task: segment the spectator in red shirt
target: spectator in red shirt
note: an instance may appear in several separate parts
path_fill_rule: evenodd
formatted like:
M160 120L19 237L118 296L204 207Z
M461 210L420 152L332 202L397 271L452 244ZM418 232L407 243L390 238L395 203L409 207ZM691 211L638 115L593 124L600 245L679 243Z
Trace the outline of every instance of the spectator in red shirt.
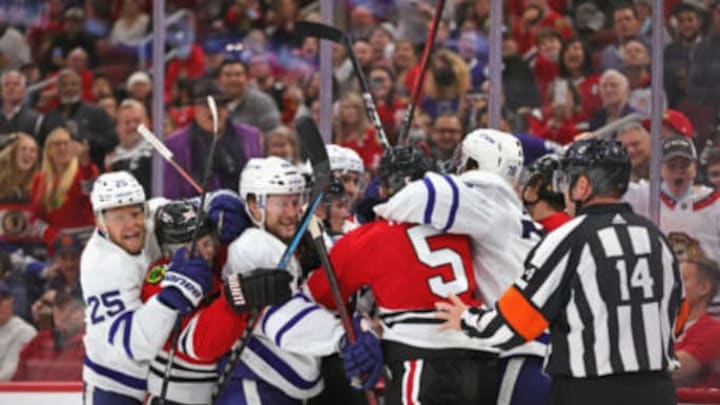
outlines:
M414 46L410 40L400 40L395 42L395 47L392 59L394 69L396 73L396 81L397 85L396 90L399 95L409 96L419 72L418 57Z
M83 360L85 353L82 339L84 334L84 307L82 298L59 292L54 299L52 311L53 328L39 332L21 351L17 370L13 378L14 381L82 381L82 374Z
M677 386L705 387L720 387L720 374L717 369L720 364L720 345L717 344L720 339L720 321L713 318L707 313L708 305L717 292L720 281L720 270L717 263L705 257L699 247L690 238L671 233L670 240L675 241L674 248L680 250L685 249L684 256L681 260L680 267L682 272L686 295L689 306L689 313L685 330L676 343L675 350L681 367L671 373ZM691 240L681 248L683 240Z
M587 45L583 43L581 39L576 37L565 42L560 52L559 63L559 67L560 77L571 81L580 93L581 97L582 110L587 117L592 116L601 106L601 101L599 93L599 76L592 73L592 58Z
M59 127L50 132L45 143L40 171L34 174L30 189L31 200L35 207L36 214L56 230L66 230L83 231L94 227L94 217L90 203L89 194L92 183L99 173L97 167L90 161L88 141L80 141L72 139L70 132L65 128Z
M379 117L391 144L395 144L398 136L395 120L396 114L400 111L406 108L407 103L396 96L394 75L390 69L383 66L376 66L370 69L369 82L372 95L376 103Z
M564 39L568 39L574 35L567 19L549 7L547 0L525 0L525 9L521 18L517 20L512 29L514 37L518 44L520 54L525 54L532 49L535 43L535 37L543 28L549 28L559 33Z
M536 40L537 53L530 63L534 73L541 100L546 100L549 86L559 75L559 56L562 46L562 39L558 33L550 29L546 29L537 34Z
M554 81L548 94L547 101L539 115L534 114L530 116L529 121L530 126L529 131L533 135L565 145L572 142L577 134L587 130L589 125L586 120L586 116L582 110L580 94L576 88L569 82L563 79Z
M339 110L336 116L334 134L335 138L333 143L352 149L358 153L362 159L366 169L376 170L383 152L382 148L377 139L376 131L369 123L364 110L364 105L360 96L356 93L348 93L339 101Z

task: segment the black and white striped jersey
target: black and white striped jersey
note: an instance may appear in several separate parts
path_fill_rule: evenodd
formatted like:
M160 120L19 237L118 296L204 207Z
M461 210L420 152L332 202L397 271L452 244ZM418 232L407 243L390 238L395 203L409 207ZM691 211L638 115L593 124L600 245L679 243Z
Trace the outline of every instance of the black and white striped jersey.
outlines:
M551 333L551 345L546 367L548 374L581 378L653 370L664 370L678 366L674 350L674 335L680 331L688 314L678 262L665 236L649 220L635 214L626 203L589 206L581 215L552 232L531 251L525 262L525 271L497 302L495 310L472 308L463 314L462 327L469 334L503 349L508 349L536 337L549 325Z

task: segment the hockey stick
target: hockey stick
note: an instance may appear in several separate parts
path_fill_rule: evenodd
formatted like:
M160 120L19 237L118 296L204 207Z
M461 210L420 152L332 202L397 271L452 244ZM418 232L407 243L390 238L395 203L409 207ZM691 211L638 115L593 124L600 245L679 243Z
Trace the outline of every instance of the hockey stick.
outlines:
M294 252L308 228L309 223L322 199L323 193L330 181L330 163L322 137L313 120L309 117L300 117L297 122L296 127L300 142L310 159L315 179L311 192L311 202L308 206L291 240L278 263L278 269L284 270L288 265ZM210 404L216 404L220 393L226 385L232 371L249 341L252 333L260 318L260 313L252 310L248 319L248 325L240 338L231 348L228 361L218 377L218 381L214 388Z
M430 29L427 35L420 64L420 71L414 82L409 105L405 112L400 129L398 140L398 145L402 145L408 135L415 109L419 101L418 99L424 82L424 77L427 70L430 54L434 44L441 17L443 13L446 0L437 0L435 11L431 24Z
M390 145L381 121L365 75L354 51L352 41L349 35L342 31L334 27L320 23L308 21L300 21L295 24L294 31L297 35L308 37L315 37L338 43L345 47L352 64L354 72L358 79L362 90L362 97L367 115L376 130L379 142L385 150L390 149Z
M344 329L349 343L352 344L356 342L356 335L352 325L351 319L341 295L340 290L334 270L329 258L328 252L323 238L323 234L317 219L310 220L309 231L313 239L314 245L318 253L323 269L325 273ZM377 398L372 390L365 390L366 396L369 405L377 405Z
M601 139L610 140L615 132L624 126L633 122L639 122L648 117L644 114L639 112L634 112L612 122L591 132L592 136Z
M137 129L138 133L174 168L198 193L202 193L203 189L176 160L172 151L169 150L144 124L140 124Z
M211 143L207 161L204 169L202 189L198 211L196 218L195 227L192 234L190 247L188 257L195 256L197 245L197 241L202 222L205 218L204 211L204 207L207 194L207 188L216 147L219 136L219 118L216 101L212 96L207 96L207 102L212 117L213 125L213 137ZM168 357L166 367L164 372L159 401L161 405L165 404L165 401L169 384L176 348L181 330L182 320L182 316L178 316L171 333L171 344L168 351Z

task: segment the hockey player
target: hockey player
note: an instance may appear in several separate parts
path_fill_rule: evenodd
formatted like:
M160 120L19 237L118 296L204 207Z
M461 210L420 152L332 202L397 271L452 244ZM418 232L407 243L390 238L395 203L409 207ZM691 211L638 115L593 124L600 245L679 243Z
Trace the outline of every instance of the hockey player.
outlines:
M233 284L233 288L224 289L220 279L220 270L225 261L226 249L215 237L209 221L205 220L200 223L197 233L197 252L213 269L213 286L209 295L211 299L206 301L193 313L183 319L182 329L172 366L166 397L168 404L208 404L217 378L216 361L242 334L247 324L247 309L260 309L265 306L284 303L290 296L288 273L263 271L243 278L239 275L232 275L236 280L225 280L225 285ZM156 212L155 234L165 257L152 264L143 285L143 302L161 291L160 285L171 258L181 248L188 249L197 225L197 209L190 201L175 201L165 205ZM161 395L170 342L168 342L151 363L148 379L149 404L156 403ZM231 292L241 288L244 301L241 305L236 303ZM220 191L211 197L211 201L217 201L218 195L228 191Z
M578 208L578 216L548 235L532 250L525 262L523 274L505 291L493 308L469 308L456 297L451 297L453 305L438 301L436 318L446 321L439 329L462 330L478 339L478 343L509 349L537 336L550 326L552 343L547 360L546 371L552 378L548 403L572 405L637 404L675 404L675 390L668 371L677 367L677 359L673 349L674 337L682 330L688 310L677 260L668 241L658 228L641 216L634 214L628 205L620 203L620 198L627 188L631 164L627 153L619 142L592 139L577 142L569 148L562 162L565 187L560 188Z
M218 398L218 404L289 404L298 405L322 391L324 382L320 376L320 357L336 352L340 341L344 334L341 326L332 314L311 301L304 294L297 294L284 305L270 307L261 314L256 328L248 343L225 388ZM248 214L256 227L249 228L228 247L228 260L223 270L223 275L246 274L257 269L275 269L298 225L305 194L305 180L293 165L279 158L269 157L262 159L250 159L241 175L240 192ZM286 271L293 275L293 289L297 289L297 284L301 271L298 260L292 257ZM372 337L361 333L363 341L373 342Z
M350 199L351 204L356 202L363 192L366 182L363 162L359 155L352 149L333 144L330 144L326 146L332 174L341 180Z
M84 340L86 355L83 371L85 403L120 404L139 405L145 396L148 361L153 359L167 338L178 314L187 313L198 305L210 288L211 279L205 260L186 257L182 253L175 256L161 284L161 292L143 304L140 293L148 265L160 255L153 233L143 188L130 173L121 171L103 174L96 179L91 195L93 210L96 216L97 225L82 254L80 276L86 308L86 334Z
M479 129L468 133L456 152L456 163L459 176L445 176L429 173L421 180L410 184L375 210L382 217L397 221L430 224L436 229L470 236L473 243L473 265L480 293L485 303L493 304L519 274L526 255L540 239L543 229L525 213L521 202L514 190L519 180L523 159L522 149L518 140L510 134L490 129ZM547 335L513 351L502 353L500 363L501 378L498 405L536 404L547 396L549 380L541 374L543 357L546 351Z
M554 173L559 167L559 159L557 155L550 154L541 157L534 161L524 172L525 179L521 182L523 185L521 194L524 206L533 219L541 224L546 232L550 232L571 219L571 218L565 211L565 202L563 194L554 189L553 183Z

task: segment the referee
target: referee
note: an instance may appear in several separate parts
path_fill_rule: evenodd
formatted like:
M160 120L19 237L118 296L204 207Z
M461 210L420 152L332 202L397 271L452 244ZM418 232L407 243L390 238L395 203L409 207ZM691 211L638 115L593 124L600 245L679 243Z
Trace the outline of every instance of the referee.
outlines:
M483 308L467 308L453 296L452 304L439 301L437 317L446 321L440 328L461 329L471 336L479 338L502 349L508 349L536 337L549 326L551 334L551 345L546 364L546 373L552 377L549 403L556 405L676 404L675 391L668 370L679 366L673 349L674 338L682 329L688 311L677 260L668 241L658 228L645 218L634 214L628 205L620 203L620 198L627 188L630 172L630 162L626 152L619 142L590 139L575 143L568 149L555 176L567 199L576 205L578 217L553 231L531 251L526 259L524 273L499 299L494 310Z

